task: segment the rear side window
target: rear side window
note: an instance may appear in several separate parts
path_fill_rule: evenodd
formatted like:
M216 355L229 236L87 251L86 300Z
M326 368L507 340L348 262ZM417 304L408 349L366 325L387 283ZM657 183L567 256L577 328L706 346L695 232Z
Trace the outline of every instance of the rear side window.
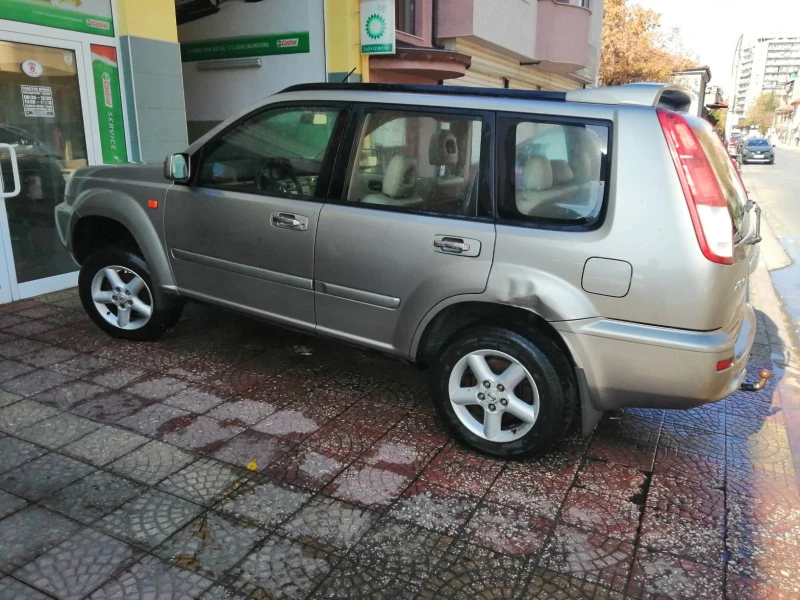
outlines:
M714 132L710 125L705 122L699 125L693 120L691 125L711 165L730 211L736 232L741 232L743 224L744 212L744 206L747 201L747 195L733 164L722 142Z
M499 120L501 190L498 206L498 217L522 224L558 227L590 226L598 222L602 214L607 183L609 128L605 125L585 123L562 123L508 117Z
M479 168L481 161L483 121L480 117L447 113L420 112L375 109L366 111L362 123L358 149L358 158L351 172L346 201L370 208L379 207L386 209L466 216L476 216L478 193Z

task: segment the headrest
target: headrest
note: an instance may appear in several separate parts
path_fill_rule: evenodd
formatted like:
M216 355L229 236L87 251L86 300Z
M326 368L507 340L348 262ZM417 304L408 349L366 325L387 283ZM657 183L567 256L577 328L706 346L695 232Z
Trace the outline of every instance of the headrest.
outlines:
M414 192L417 181L417 164L415 160L409 157L398 154L393 157L390 161L383 179L382 192L391 198L405 198L411 196Z
M458 162L458 150L456 137L451 130L439 130L432 135L429 146L429 163L436 166L449 165L456 165Z
M602 151L600 145L600 140L596 133L589 130L580 130L577 137L571 141L570 164L573 171L575 181L579 183L596 182L600 180L601 162Z
M553 173L554 184L557 185L567 183L573 181L574 174L572 169L566 160L551 160L551 166Z
M522 170L522 179L521 184L523 189L531 191L540 191L552 188L553 184L553 171L550 160L543 156L539 155L535 155L526 160Z

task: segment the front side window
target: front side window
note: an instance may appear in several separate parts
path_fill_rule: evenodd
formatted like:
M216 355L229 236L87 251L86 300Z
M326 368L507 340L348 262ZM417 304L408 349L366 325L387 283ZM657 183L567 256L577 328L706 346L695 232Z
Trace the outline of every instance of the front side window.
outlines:
M503 219L547 225L591 225L600 218L605 194L609 129L604 125L554 123L508 118L501 120L500 133L503 144L501 161L503 182L498 207L498 216Z
M352 168L346 198L347 202L409 210L471 216L476 215L483 124L480 118L447 114L419 113L388 110L374 110L366 113L362 123L356 161Z
M340 110L335 108L291 107L270 109L250 117L221 136L208 143L202 151L195 185L220 187L240 191L274 195L312 197L317 196L319 176Z

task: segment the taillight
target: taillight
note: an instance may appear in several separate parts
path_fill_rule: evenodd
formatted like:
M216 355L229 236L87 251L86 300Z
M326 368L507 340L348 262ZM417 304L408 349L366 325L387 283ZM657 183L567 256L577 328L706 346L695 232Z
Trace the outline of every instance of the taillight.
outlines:
M733 221L726 201L712 167L696 135L684 117L677 113L657 108L658 116L675 164L687 203L700 249L706 258L714 263L733 264Z

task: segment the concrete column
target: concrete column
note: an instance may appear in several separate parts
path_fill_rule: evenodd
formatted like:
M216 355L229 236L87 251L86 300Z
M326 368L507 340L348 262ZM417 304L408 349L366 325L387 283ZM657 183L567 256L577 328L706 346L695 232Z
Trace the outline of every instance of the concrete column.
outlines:
M168 154L184 150L188 144L180 46L178 42L174 0L117 0L117 21L121 52L120 66L126 92L125 99L130 128L131 161L161 162Z

